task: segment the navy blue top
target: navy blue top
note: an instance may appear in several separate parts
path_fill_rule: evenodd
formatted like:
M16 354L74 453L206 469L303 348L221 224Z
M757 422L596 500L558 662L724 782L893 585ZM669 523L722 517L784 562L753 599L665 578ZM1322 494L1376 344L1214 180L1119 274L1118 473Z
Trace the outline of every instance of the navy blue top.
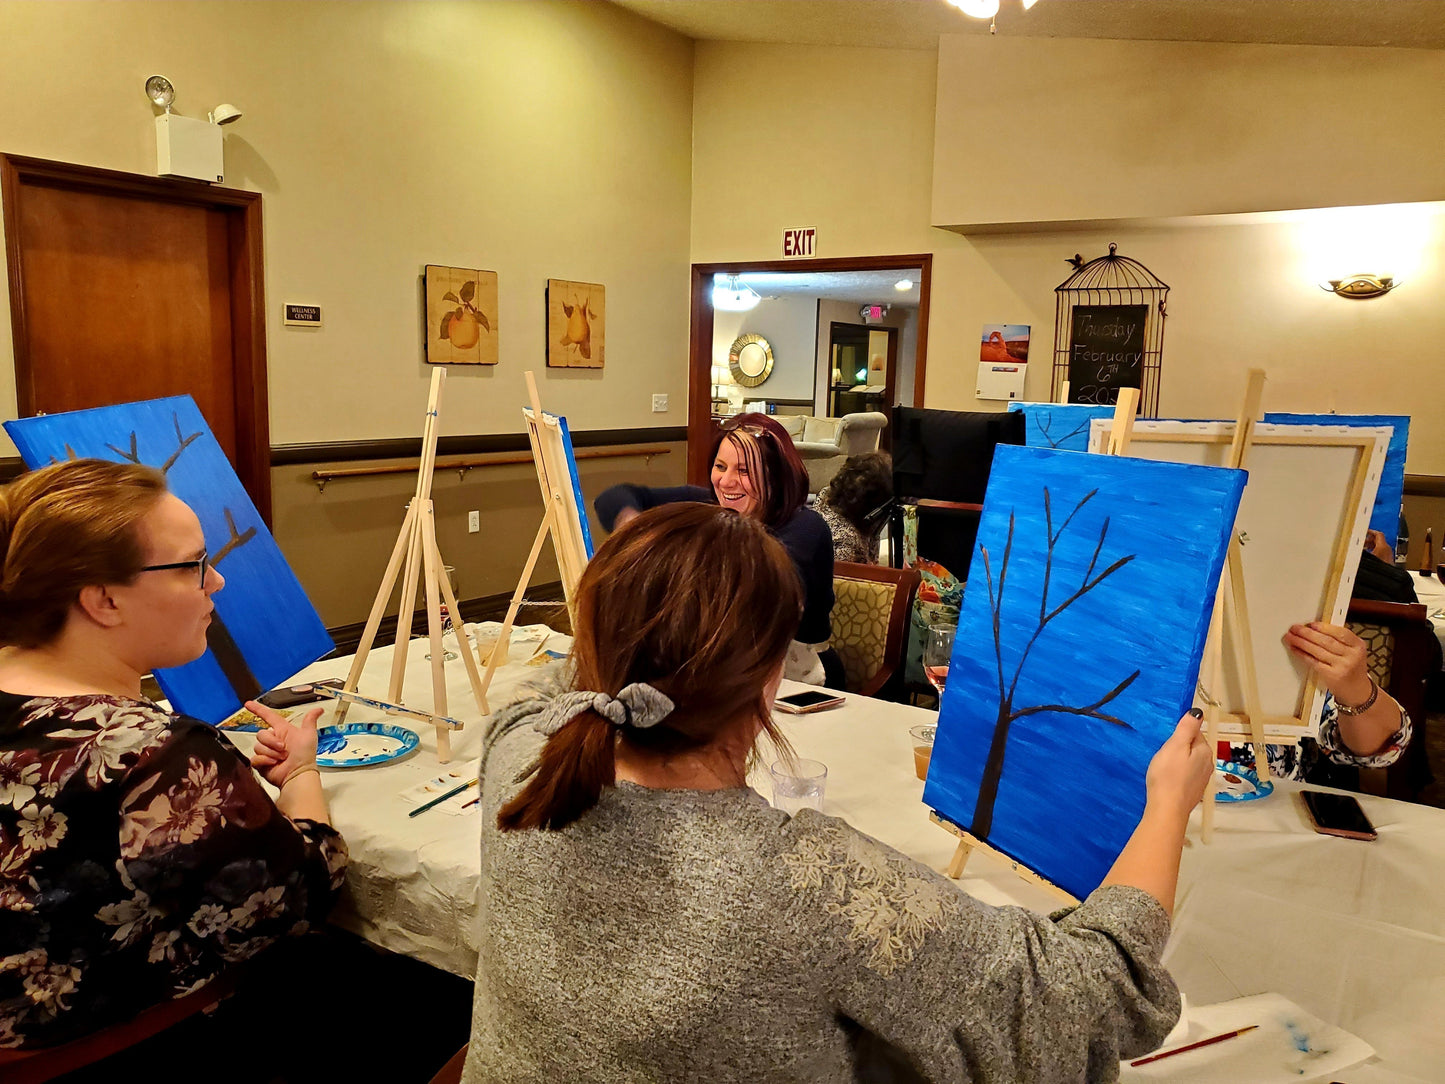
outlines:
M828 641L831 635L830 615L833 604L833 546L831 533L822 516L804 505L781 525L768 530L784 547L795 564L804 589L804 607L796 637L801 642L812 644ZM719 504L712 489L698 486L650 487L622 483L605 490L594 500L594 507L604 528L611 531L618 515L627 508L643 511L666 504L684 502Z

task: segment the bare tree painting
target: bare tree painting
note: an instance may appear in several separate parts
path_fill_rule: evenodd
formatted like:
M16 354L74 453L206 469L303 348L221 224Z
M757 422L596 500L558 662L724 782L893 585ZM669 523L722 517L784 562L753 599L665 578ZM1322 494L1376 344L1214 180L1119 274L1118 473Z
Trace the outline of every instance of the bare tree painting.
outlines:
M1213 599L1244 481L1241 471L1002 444L995 451L924 792L924 802L940 816L1079 898L1096 888L1124 846L1144 808L1146 765L1191 703Z
M215 611L207 632L208 652L193 663L157 672L156 678L176 709L215 724L228 716L245 700L286 679L333 647L332 641L194 403L188 395L5 422L6 429L29 466L86 456L152 465L166 475L170 489L198 514L208 543L210 563L226 575L228 588L215 596Z
M1112 415L1112 408L1078 404L1010 403L1010 409L1024 414L1026 419L1025 442L1027 446L1082 451L1088 451L1091 424L1094 418L1106 418Z
M1015 516L1010 512L1007 540L995 587L987 547L980 547L992 619L992 632L998 679L998 705L996 721L970 830L977 838L986 840L992 827L994 806L1002 776L1010 728L1019 718L1048 712L1089 717L1127 728L1130 724L1100 709L1120 696L1141 675L1138 668L1097 699L1085 705L1041 704L1014 706L1018 686L1032 650L1051 622L1135 559L1133 553L1117 558L1098 574L1094 572L1107 540L1109 520L1106 516L1080 586L1050 610L1048 599L1055 549L1075 516L1099 491L1093 489L1080 500L1055 532L1053 528L1050 489L1045 485L1043 495L1047 541L1042 592L1040 597L1037 623L1006 685L1004 670L1001 615L1008 568L1014 542Z

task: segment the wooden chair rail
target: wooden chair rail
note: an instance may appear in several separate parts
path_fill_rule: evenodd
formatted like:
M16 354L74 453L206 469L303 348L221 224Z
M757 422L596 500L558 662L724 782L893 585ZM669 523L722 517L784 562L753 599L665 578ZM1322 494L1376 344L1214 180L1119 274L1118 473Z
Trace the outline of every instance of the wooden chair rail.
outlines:
M519 453L491 453L464 459L436 460L436 470L456 470L461 480L468 470L503 465L529 464L534 461L530 452ZM329 482L341 479L396 474L414 474L418 468L418 462L391 465L312 471L312 477L322 493ZM643 456L649 465L653 457L672 453L670 448L657 445L577 450L574 454L577 460Z

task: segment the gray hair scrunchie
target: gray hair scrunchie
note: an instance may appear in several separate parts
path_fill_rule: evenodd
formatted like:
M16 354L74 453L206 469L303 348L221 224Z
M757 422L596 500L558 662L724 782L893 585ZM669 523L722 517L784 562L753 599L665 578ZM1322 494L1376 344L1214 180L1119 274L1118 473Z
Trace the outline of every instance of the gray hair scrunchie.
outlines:
M555 734L579 714L591 709L616 726L630 726L641 729L658 725L675 709L674 701L648 683L634 683L623 688L615 698L601 692L577 691L562 694L553 699L535 723L535 729L548 736Z

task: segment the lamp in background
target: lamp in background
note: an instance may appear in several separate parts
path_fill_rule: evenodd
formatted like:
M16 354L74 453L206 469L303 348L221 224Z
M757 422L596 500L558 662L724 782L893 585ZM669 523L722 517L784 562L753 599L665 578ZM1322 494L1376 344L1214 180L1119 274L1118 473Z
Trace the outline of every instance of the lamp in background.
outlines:
M1344 298L1360 300L1374 298L1383 296L1399 285L1392 276L1387 276L1364 274L1355 274L1342 279L1333 279L1321 284L1321 288Z
M749 286L740 282L738 275L728 275L728 286L715 285L712 294L714 309L726 311L748 311L756 307L761 302L761 296Z
M208 119L212 124L221 125L228 124L240 119L243 115L240 109L229 103L222 103L208 114Z
M1000 10L1000 0L946 0L951 4L973 18L993 20ZM1022 9L1027 11L1033 7L1037 0L1021 0Z
M180 177L216 183L224 180L223 139L220 127L240 119L243 112L229 102L218 105L208 114L207 122L185 117L173 111L175 92L170 80L160 75L152 75L145 81L144 90L152 104L163 111L155 117L157 144L157 175Z

